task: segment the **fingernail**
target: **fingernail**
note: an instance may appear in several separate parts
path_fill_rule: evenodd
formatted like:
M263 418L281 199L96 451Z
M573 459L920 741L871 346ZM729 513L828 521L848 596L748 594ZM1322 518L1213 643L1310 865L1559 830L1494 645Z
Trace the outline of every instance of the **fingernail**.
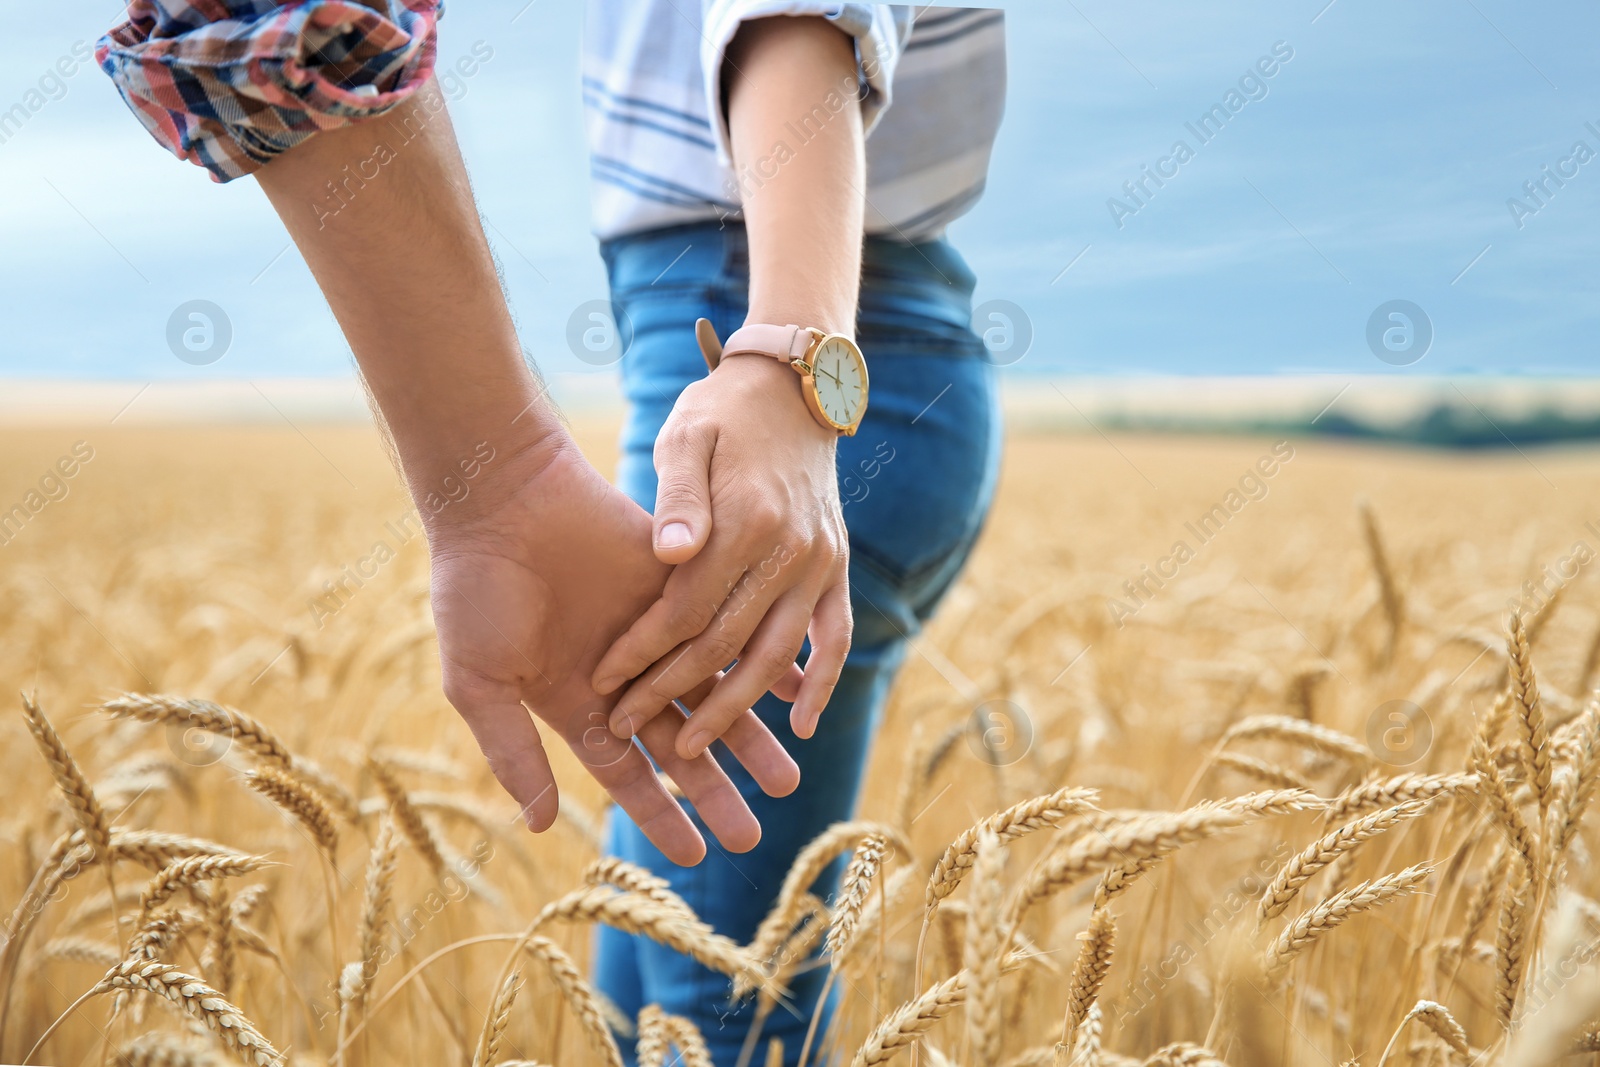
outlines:
M670 522L661 528L657 540L657 547L670 549L689 545L692 541L692 533L688 525L682 522Z
M633 734L632 717L621 711L613 714L610 720L610 730L613 735L622 739L631 738Z
M702 754L707 744L706 735L699 733L692 733L685 740L685 749L691 758L697 758Z
M595 691L603 695L608 694L613 691L620 685L623 680L620 676L612 675L608 675L596 683L594 686Z

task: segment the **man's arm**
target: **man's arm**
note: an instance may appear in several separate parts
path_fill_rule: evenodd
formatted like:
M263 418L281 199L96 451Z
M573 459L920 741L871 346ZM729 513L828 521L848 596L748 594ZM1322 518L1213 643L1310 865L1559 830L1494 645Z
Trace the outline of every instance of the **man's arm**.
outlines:
M777 360L745 357L723 361L712 375L686 388L657 441L655 458L660 480L655 518L657 556L677 565L660 601L614 645L596 671L597 689L610 692L663 656L667 668L652 668L630 687L612 715L613 728L625 735L644 723L662 701L688 689L704 673L740 659L722 686L699 707L677 743L683 756L700 752L792 663L809 631L813 647L790 722L797 735L809 738L839 676L852 634L847 573L848 543L839 503L835 466L836 435L817 424L805 407L797 374ZM822 17L775 17L745 22L728 51L724 75L735 169L756 168L761 186L741 189L750 253L749 323L795 324L854 334L863 230L864 142L854 41ZM788 560L774 577L731 599L727 593L772 556L777 547ZM809 139L797 144L794 130L804 124Z
M643 753L605 728L614 699L595 694L588 681L601 653L659 595L668 571L649 551L649 517L584 463L523 359L438 88L431 84L385 118L323 133L291 149L258 172L258 178L304 256L345 333L388 428L429 536L433 591L446 695L471 727L496 776L517 801L530 828L543 829L555 819L557 803L553 774L526 706L557 731L591 772L666 855L681 863L697 862L705 846L680 805L666 792ZM726 846L739 852L754 846L761 833L746 804L709 755L687 760L672 751L683 714L670 707L640 739ZM767 790L779 796L795 787L799 771L747 708L728 736L735 752ZM697 678L691 704L704 696L714 668ZM454 491L475 470L465 497Z

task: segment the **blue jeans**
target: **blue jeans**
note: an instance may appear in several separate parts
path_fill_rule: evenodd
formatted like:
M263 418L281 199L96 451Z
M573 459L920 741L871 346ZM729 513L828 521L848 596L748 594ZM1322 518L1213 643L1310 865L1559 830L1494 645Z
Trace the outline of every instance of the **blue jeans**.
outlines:
M869 748L889 688L908 644L959 573L987 514L996 478L1001 437L994 370L970 324L973 277L960 256L944 240L915 245L869 238L865 245L857 337L868 362L870 404L858 434L838 441L838 477L849 539L854 641L840 681L812 739L801 741L789 731L789 705L767 694L755 710L800 764L801 784L788 798L767 797L719 743L713 750L763 825L763 838L751 853L730 855L706 832L710 855L695 868L680 868L664 858L625 816L609 820L606 851L660 874L716 930L742 943L751 939L799 849L833 823L853 816ZM622 359L622 382L630 411L623 431L620 486L646 510L653 508L657 485L652 456L654 442L682 388L707 373L692 332L695 318L707 317L724 339L743 322L747 310L748 250L742 227L701 224L652 231L603 243L614 308L632 324L632 340ZM597 935L596 982L630 1016L652 1002L699 1025L718 1067L734 1067L754 1015L752 1000L731 1004L729 979L647 939L604 928ZM811 967L791 982L792 1010L780 1006L764 1023L754 1063L763 1063L768 1036L783 1039L786 1064L795 1065L825 974ZM843 858L818 880L814 892L826 899L835 889ZM823 1033L834 1005L828 1004L818 1030Z

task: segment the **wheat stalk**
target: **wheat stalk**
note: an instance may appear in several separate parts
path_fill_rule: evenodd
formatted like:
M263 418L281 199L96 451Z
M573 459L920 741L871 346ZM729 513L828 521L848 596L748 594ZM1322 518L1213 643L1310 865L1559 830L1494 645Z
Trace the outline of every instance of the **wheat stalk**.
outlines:
M124 830L112 828L111 849L114 859L135 862L153 871L159 871L179 860L196 856L243 858L247 854L212 841L187 835L148 830Z
M1248 794L1220 802L1202 802L1193 811L1220 810L1246 818L1259 818L1285 814L1316 807L1319 802L1304 790L1288 789ZM1131 887L1135 881L1163 860L1171 851L1180 846L1180 842L1149 849L1129 860L1106 871L1097 887L1093 903L1095 908L1103 908Z

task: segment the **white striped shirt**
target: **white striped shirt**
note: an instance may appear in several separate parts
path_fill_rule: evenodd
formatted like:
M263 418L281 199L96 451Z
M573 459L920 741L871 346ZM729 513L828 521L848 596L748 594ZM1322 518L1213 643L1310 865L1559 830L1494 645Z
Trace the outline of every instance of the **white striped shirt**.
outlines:
M601 239L672 225L739 217L740 195L773 175L769 156L733 167L719 81L725 51L743 21L776 15L825 15L856 40L857 84L841 86L842 93L858 92L867 134L866 230L870 234L910 241L935 238L980 197L1005 101L1004 12L985 8L940 8L801 0L588 0L582 70L591 170L593 228ZM826 106L787 125L796 143L775 146L775 158L798 147L829 115Z

